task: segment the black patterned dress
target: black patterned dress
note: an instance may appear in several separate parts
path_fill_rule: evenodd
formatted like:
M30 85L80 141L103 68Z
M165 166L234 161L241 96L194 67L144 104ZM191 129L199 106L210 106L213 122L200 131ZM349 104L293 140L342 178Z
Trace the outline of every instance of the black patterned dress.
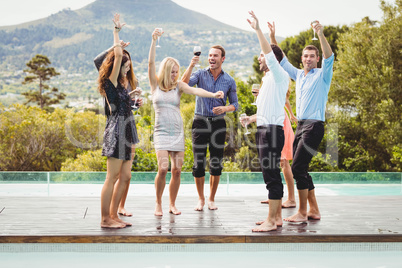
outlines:
M131 107L132 102L126 90L119 83L116 88L108 78L105 83L105 89L107 101L105 97L105 113L107 116L106 128L104 134L102 155L104 156L117 158L123 160L131 160L131 145L139 142L134 118ZM109 106L110 104L111 112Z

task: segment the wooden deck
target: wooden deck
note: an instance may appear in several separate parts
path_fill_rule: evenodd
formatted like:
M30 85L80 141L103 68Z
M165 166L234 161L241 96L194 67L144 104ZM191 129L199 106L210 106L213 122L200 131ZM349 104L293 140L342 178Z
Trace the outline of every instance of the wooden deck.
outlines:
M98 197L0 197L0 243L278 243L353 242L402 242L402 196L318 196L322 216L322 220L299 224L286 223L276 231L265 233L251 233L256 221L266 218L268 205L259 204L259 197L217 197L218 210L199 212L192 210L196 203L196 197L178 196L177 207L182 211L182 215L175 216L168 213L168 199L164 197L164 217L153 216L154 197L128 196L127 208L134 213L133 217L124 219L133 223L132 227L116 230L108 230L99 228L100 216L100 201ZM283 209L283 218L295 213L297 209Z

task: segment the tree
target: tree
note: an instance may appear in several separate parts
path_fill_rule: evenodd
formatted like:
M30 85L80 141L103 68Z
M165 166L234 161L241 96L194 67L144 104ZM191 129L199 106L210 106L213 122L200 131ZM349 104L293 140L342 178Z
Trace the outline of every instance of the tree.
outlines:
M48 107L53 104L57 104L66 97L65 93L58 93L58 89L54 87L50 89L49 85L45 84L44 82L49 80L53 77L60 74L52 67L47 67L51 62L47 57L43 55L38 54L34 57L25 65L29 68L24 70L24 72L32 74L25 77L25 78L22 84L26 84L34 82L39 80L39 91L32 90L22 93L27 99L26 105L31 102L37 103L41 109Z
M335 70L329 98L329 102L337 108L332 121L338 124L339 128L340 145L339 158L340 167L353 171L365 171L369 170L382 171L402 171L401 163L402 119L402 86L401 82L402 76L402 0L397 0L394 5L381 1L381 8L384 14L383 21L376 23L366 18L352 27L349 32L343 34L339 39L338 60Z

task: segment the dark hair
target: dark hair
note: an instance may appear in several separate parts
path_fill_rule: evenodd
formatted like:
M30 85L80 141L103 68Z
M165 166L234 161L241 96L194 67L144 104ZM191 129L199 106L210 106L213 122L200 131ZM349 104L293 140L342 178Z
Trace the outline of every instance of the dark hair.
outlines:
M276 44L271 44L271 47L275 56L279 63L282 61L283 57L283 53L279 46L275 45Z
M316 53L317 58L319 55L319 51L317 47L313 45L309 45L305 47L302 52L303 52L303 55L305 50L314 50Z
M225 57L225 50L222 46L218 45L215 45L210 48L219 49L221 52L221 57Z

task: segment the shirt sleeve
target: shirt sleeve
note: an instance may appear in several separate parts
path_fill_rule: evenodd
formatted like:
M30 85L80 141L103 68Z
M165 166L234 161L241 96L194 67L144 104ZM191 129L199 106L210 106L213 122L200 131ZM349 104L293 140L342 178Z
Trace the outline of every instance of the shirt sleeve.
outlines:
M200 75L200 70L196 71L196 72L191 74L190 79L188 84L191 88L192 87L197 84L198 84Z
M328 58L327 59L323 58L322 63L322 67L323 79L326 84L329 85L331 82L333 74L334 55L334 53L332 53L332 55Z
M277 83L279 83L286 80L287 82L289 76L284 70L279 63L276 58L273 51L271 51L271 52L265 55L266 62L269 69L272 73L275 81Z
M280 63L280 64L283 68L289 75L294 81L296 81L298 69L293 66L288 60L286 56L285 56Z
M100 68L105 58L108 53L108 51L106 50L102 52L94 58L94 63L98 71L99 71Z
M234 79L232 79L231 87L230 88L228 92L228 96L229 104L234 106L235 107L235 111L237 111L239 106L238 103L237 91L236 87L236 83Z

